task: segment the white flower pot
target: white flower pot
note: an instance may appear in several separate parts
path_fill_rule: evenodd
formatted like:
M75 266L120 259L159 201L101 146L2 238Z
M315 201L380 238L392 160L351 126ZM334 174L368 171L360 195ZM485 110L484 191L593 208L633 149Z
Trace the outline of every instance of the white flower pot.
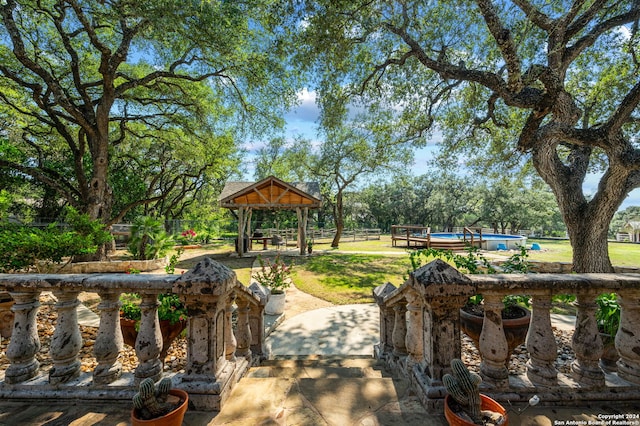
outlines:
M265 307L265 314L270 315L279 315L284 313L286 293L282 293L280 294L270 294L268 301Z

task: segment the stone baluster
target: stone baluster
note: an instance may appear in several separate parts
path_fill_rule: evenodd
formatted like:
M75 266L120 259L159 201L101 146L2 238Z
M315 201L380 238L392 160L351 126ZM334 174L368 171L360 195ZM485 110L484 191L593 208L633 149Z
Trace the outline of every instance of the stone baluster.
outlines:
M233 330L232 323L232 316L234 309L233 305L235 300L235 295L236 294L232 293L226 303L225 312L224 326L225 336L225 357L227 360L232 362L235 361L235 353L237 346L237 341Z
M629 382L640 384L640 334L638 330L640 327L640 306L638 302L640 299L640 291L636 289L629 289L618 291L618 302L621 308L620 325L615 338L615 346L618 351L620 358L617 363L618 367L618 375Z
M124 346L122 332L120 327L119 310L121 305L120 298L120 292L101 291L99 292L101 299L98 309L100 310L100 324L94 345L93 352L97 362L97 365L93 373L93 381L97 384L108 384L118 379L122 373L122 365L119 360L119 355Z
M40 365L36 358L36 355L40 348L40 343L37 331L37 312L40 305L39 301L40 291L32 292L12 292L10 293L15 302L11 309L15 315L12 336L5 354L11 363L5 373L5 382L9 384L14 384L23 382L36 376Z
M552 386L557 385L557 370L554 364L557 354L557 346L551 325L550 313L551 303L551 294L534 294L532 300L532 312L531 323L527 334L526 345L528 351L530 355L530 359L527 364L527 376L535 385Z
M395 313L394 318L394 325L392 337L393 347L393 355L396 357L402 357L407 354L406 341L407 328L406 315L407 310L405 303L400 302L393 307Z
M236 352L237 356L243 357L251 361L251 351L252 333L250 325L250 309L251 311L250 302L241 298L237 298L236 300L238 316L237 316L236 339L237 343Z
M509 373L507 368L508 356L508 343L504 331L502 319L502 311L504 307L502 300L502 296L497 294L486 294L484 297L484 318L483 325L479 340L479 349L482 359L480 367L481 373L486 381L498 387L503 387L508 386L508 377Z
M410 290L406 295L407 303L406 307L407 313L407 321L406 340L405 344L409 355L408 362L408 369L416 365L420 365L424 360L424 344L423 321L423 308L422 301L418 294Z
M77 308L80 303L77 298L79 292L74 292L57 290L53 292L58 301L55 305L57 312L57 318L55 330L50 345L50 354L53 362L53 366L49 371L49 383L54 384L65 383L79 375L81 364L78 355L82 347L82 336L79 327L77 313Z
M581 385L588 386L603 386L605 383L604 374L599 366L599 359L603 351L603 345L599 335L597 323L595 317L597 306L595 299L597 295L597 291L582 291L577 296L577 307L578 307L575 330L573 335L572 344L576 357L571 366L572 374L573 378L578 381Z
M141 310L141 318L139 331L135 346L136 353L139 363L135 370L136 383L147 378L152 378L155 382L161 377L163 361L159 359L162 347L162 338L157 311L159 304L156 293L143 293L140 306Z
M252 360L257 361L265 360L269 358L269 350L266 344L265 328L264 323L264 310L268 297L268 293L266 289L256 282L255 282L250 285L249 289L253 295L259 298L259 304L249 304L249 323L251 331L251 348Z

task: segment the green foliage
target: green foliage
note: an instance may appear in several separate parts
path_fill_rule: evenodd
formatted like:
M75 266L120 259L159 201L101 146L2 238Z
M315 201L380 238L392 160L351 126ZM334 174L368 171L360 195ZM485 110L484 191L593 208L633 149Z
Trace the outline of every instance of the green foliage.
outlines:
M410 253L410 259L412 270L408 272L417 270L422 264L433 259L438 258L454 265L460 272L468 274L494 274L498 272L491 264L489 260L482 255L476 247L468 246L466 255L455 253L450 250L428 248L414 251ZM520 252L512 254L501 266L501 273L530 273L530 265L528 261L528 253L526 247L520 247ZM526 295L508 295L503 298L503 302L506 310L518 305L530 307L530 297ZM478 294L470 297L467 302L467 305L479 305L483 300L483 296Z
M179 299L178 295L171 293L163 293L157 296L159 303L157 312L159 320L167 320L172 324L181 321L186 320L188 316L186 308ZM137 321L141 320L141 311L140 307L141 297L138 293L124 293L120 296L121 308L120 306L121 317Z
M139 321L141 318L141 311L140 307L141 299L140 295L136 293L123 293L120 297L121 306L120 308L121 316L128 319Z
M598 306L596 313L596 319L600 331L605 333L614 338L617 333L620 322L620 307L615 293L605 293L597 297L596 302Z
M520 246L519 249L520 249L519 253L515 253L511 255L508 259L501 264L501 268L503 273L530 273L530 264L528 260L528 249L524 246Z
M170 249L172 249L175 243L172 237L165 232L161 221L149 216L137 217L131 228L131 238L127 248L134 258L142 260L155 259L165 256Z
M158 307L158 316L160 320L168 320L172 324L186 320L188 316L186 308L179 299L178 295L170 293L159 294L158 299L160 303Z
M40 265L60 264L67 257L70 261L73 256L95 253L99 245L111 240L110 234L99 221L93 221L85 214L79 214L70 207L67 211L67 220L70 230L63 230L56 224L51 224L43 229L15 224L0 223L0 272L14 273L19 272L27 272L33 269L40 270Z
M258 260L260 264L260 270L255 273L253 277L258 283L270 289L272 294L280 294L290 287L291 281L291 268L281 257L279 252L273 260L267 259L266 263L262 256L258 256Z
M184 253L184 249L182 248L178 248L176 252L170 256L168 264L165 267L165 272L168 274L172 274L175 272L175 268L179 260L180 256Z

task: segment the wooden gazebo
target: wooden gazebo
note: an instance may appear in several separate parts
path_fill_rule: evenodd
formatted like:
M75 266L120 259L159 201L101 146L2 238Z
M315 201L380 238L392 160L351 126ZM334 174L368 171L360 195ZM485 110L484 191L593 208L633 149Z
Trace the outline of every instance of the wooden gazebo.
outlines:
M240 256L244 255L246 247L242 242L245 235L251 236L251 217L253 209L262 210L295 210L298 218L298 247L302 256L306 251L306 233L309 209L319 209L321 205L319 184L315 182L295 183L287 183L273 176L270 176L258 182L227 182L219 198L221 207L238 210L238 242L236 250Z

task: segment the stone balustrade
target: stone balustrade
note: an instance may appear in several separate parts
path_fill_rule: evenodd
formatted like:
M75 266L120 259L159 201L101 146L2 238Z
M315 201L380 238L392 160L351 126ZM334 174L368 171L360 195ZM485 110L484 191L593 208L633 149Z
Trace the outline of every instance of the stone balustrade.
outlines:
M413 272L408 280L398 288L388 283L375 288L374 295L380 310L380 343L375 347L376 356L383 360L393 369L408 377L424 405L430 410L440 411L446 391L442 382L443 375L450 372L450 359L461 357L460 310L470 295L482 294L484 298L485 318L480 339L480 373L483 378L482 391L500 402L525 402L534 395L539 395L542 404L567 405L592 401L638 401L640 397L640 274L520 274L464 275L439 259ZM532 303L532 316L525 347L530 357L526 367L526 375L509 375L507 345L502 322L503 296L524 294L530 296ZM571 375L561 373L556 369L557 345L553 332L550 313L552 296L557 294L573 294L577 296L577 314L572 343L575 359L571 367ZM595 317L597 307L595 300L598 294L616 292L621 308L621 321L614 343L619 355L617 372L604 372L598 365L603 349Z
M63 275L59 274L0 274L0 290L9 292L15 302L11 309L15 315L11 339L5 354L11 364L0 374L0 399L44 401L49 398L75 400L130 401L139 382L146 378L159 379L163 374L163 361L159 357L162 346L162 339L157 312L159 293L176 292L185 305L189 316L186 372L172 375L173 386L189 393L191 407L197 410L218 411L233 387L250 367L266 358L263 313L267 295L258 285L247 288L238 282L234 271L207 258L182 275L90 274ZM119 357L124 345L119 322L120 293L133 292L141 294L142 317L135 346L138 364L133 373L123 373ZM81 372L79 354L83 344L77 317L78 295L83 291L97 293L100 297L100 322L93 348L97 365L91 373ZM40 346L36 316L41 292L52 292L58 301L54 307L57 317L49 351L52 367L46 371L39 366ZM237 325L232 328L232 312L237 309Z

